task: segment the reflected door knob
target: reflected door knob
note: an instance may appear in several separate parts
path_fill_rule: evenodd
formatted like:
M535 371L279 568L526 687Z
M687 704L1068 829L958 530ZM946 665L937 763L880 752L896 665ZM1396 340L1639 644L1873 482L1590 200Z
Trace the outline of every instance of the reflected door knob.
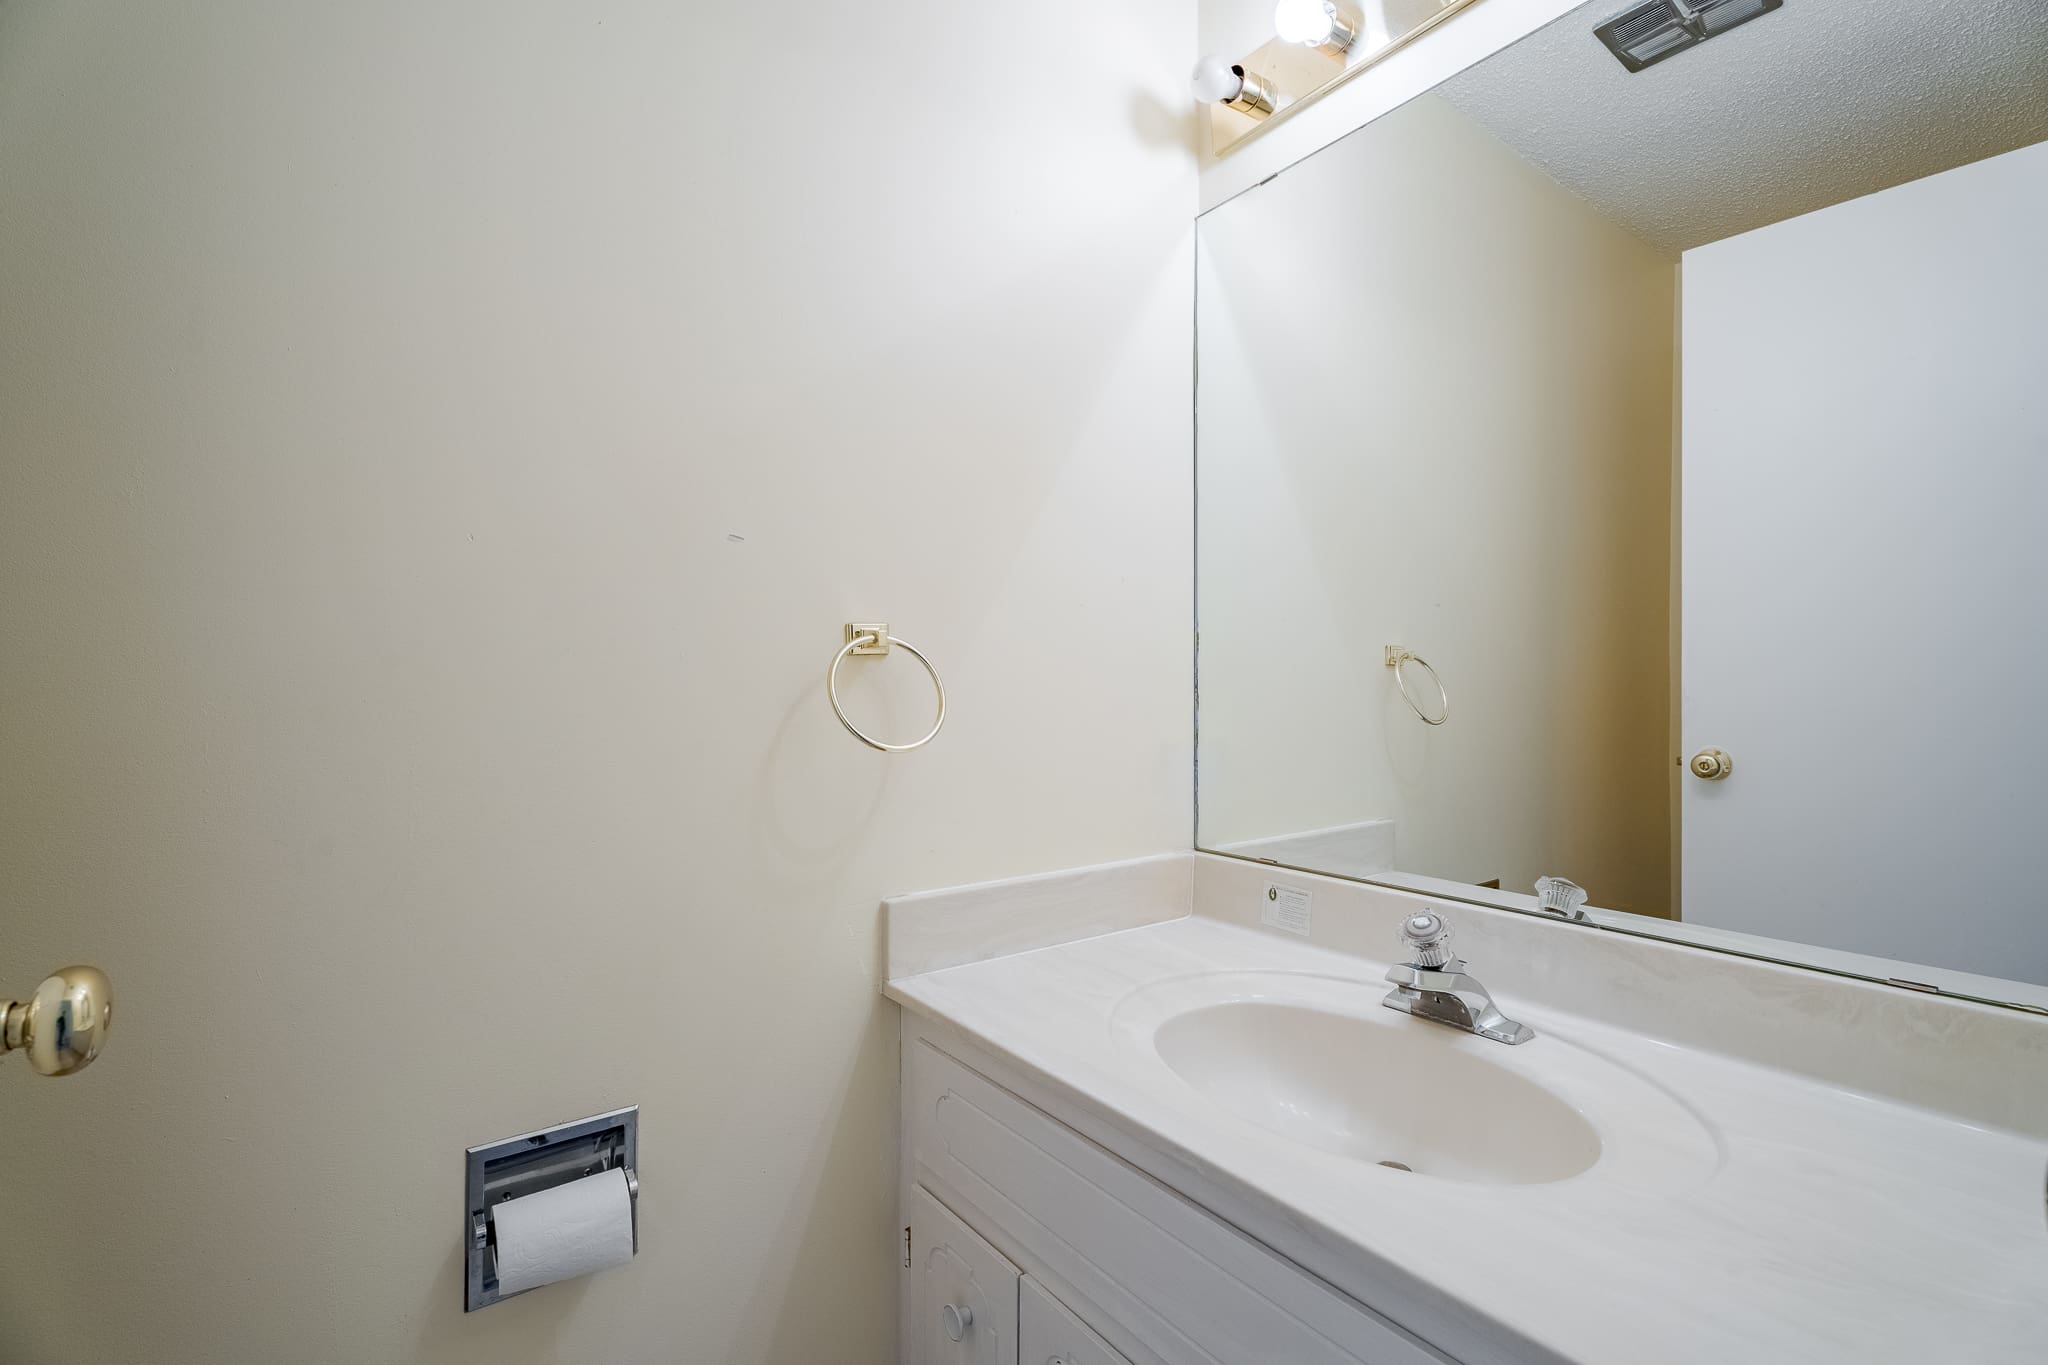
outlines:
M973 1323L973 1313L971 1307L955 1305L949 1303L942 1308L940 1314L941 1325L949 1340L956 1343L961 1342Z
M44 980L26 1002L0 1000L0 1052L25 1051L32 1069L45 1076L65 1076L81 1070L98 1055L111 1024L111 988L105 975L91 966L65 967Z
M1717 748L1708 748L1700 751L1693 756L1689 764L1692 775L1703 780L1716 781L1724 779L1732 772L1733 762L1729 754Z

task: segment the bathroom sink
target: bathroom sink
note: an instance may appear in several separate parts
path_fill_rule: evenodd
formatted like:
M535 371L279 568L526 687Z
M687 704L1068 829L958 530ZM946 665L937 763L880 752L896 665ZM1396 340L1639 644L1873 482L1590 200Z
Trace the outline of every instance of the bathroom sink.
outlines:
M1381 1006L1384 982L1300 973L1228 971L1155 982L1126 995L1112 1014L1113 1029L1207 1107L1259 1132L1337 1157L1357 1169L1383 1168L1388 1179L1431 1179L1489 1186L1535 1186L1584 1177L1664 1191L1700 1182L1719 1167L1719 1144L1697 1115L1659 1084L1539 1023L1534 1041L1516 1048Z
M1452 1047L1445 1028L1389 1013L1388 1023L1301 1005L1237 1000L1170 1016L1154 1037L1159 1056L1189 1085L1247 1121L1326 1151L1415 1173L1479 1183L1534 1184L1564 1179L1589 1169L1601 1156L1601 1139L1590 1123L1565 1100L1473 1049Z

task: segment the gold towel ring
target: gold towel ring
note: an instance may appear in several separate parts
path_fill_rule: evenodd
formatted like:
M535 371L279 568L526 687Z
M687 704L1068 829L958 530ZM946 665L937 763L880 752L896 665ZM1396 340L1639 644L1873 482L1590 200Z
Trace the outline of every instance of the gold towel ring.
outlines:
M878 751L899 752L916 749L930 742L942 728L946 714L946 695L943 682L936 668L924 654L908 642L890 635L887 623L850 623L846 625L847 641L834 656L827 673L828 698L835 715L844 728L859 741ZM893 744L876 740L858 728L845 713L837 692L837 675L842 663L851 655L880 656L887 655L892 647L900 647L922 664L933 682L937 696L937 714L931 728L921 737L907 743Z
M1424 723L1433 726L1440 726L1448 720L1449 706L1447 692L1436 670L1424 659L1400 645L1387 645L1385 649L1385 665L1393 669L1402 697ZM1427 671L1439 694L1439 714L1433 717L1426 712L1411 693L1403 670L1405 664L1414 663Z

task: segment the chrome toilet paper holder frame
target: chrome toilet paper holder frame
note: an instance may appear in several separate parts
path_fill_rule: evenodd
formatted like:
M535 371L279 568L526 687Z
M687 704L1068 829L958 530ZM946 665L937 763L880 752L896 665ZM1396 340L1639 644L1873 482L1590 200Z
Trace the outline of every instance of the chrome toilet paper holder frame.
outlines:
M490 1212L495 1205L614 1169L624 1171L633 1215L633 1247L638 1253L637 1110L637 1105L466 1149L465 1313L500 1302L500 1296L494 1258L495 1232Z

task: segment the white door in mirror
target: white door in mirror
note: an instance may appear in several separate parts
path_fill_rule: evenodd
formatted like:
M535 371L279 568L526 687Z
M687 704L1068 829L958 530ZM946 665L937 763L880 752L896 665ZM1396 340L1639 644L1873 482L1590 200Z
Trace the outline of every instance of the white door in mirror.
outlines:
M914 1191L911 1210L912 1276L912 1334L907 1355L910 1365L1018 1365L1018 1269L921 1187Z
M1026 1275L1020 1283L1019 1334L1021 1365L1129 1365L1128 1361L1040 1285L1038 1281Z

